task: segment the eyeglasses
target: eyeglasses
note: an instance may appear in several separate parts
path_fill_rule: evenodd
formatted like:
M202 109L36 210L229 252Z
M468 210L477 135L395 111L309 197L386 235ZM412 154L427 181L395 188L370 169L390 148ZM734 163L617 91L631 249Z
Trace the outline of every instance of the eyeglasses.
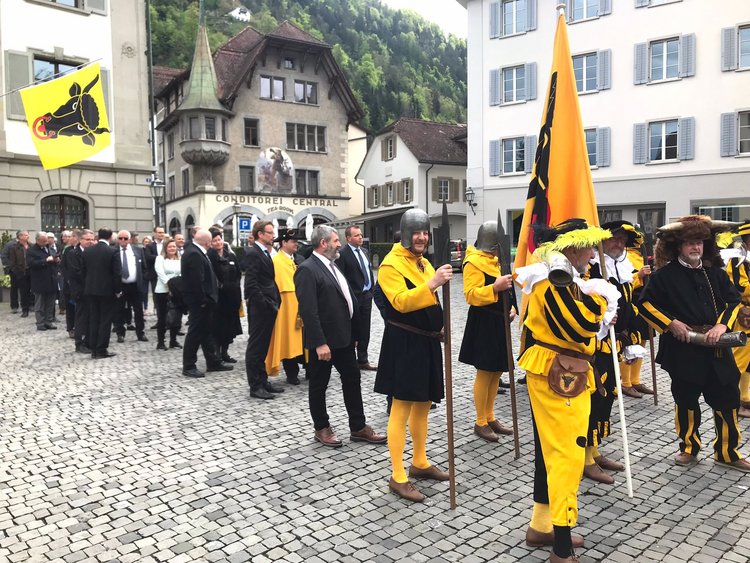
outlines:
M273 229L272 231L268 231L264 230L264 234L266 234L273 235L274 233Z
M118 240L129 240L130 237L118 237Z

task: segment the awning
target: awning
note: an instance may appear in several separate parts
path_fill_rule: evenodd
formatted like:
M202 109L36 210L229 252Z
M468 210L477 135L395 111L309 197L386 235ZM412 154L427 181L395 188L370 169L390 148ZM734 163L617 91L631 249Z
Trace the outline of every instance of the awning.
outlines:
M366 222L402 214L409 209L411 209L415 206L409 206L405 207L402 207L364 214L327 223L330 226L335 228L344 227L353 224L362 224Z

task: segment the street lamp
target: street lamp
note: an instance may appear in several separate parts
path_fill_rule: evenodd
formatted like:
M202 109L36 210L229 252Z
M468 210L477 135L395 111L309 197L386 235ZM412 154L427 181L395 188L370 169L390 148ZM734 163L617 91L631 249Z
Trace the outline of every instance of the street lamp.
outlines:
M235 201L232 206L233 211L234 215L233 224L234 237L235 241L235 246L240 246L239 229L239 215L241 211L241 207L242 207L240 203Z
M154 226L159 226L161 214L160 211L160 200L163 199L165 191L165 182L154 176L150 178L150 182L149 183L151 196L154 202L154 211L155 219Z
M474 209L478 204L474 202L475 196L475 192L471 187L467 187L465 193L465 198L473 214L476 215L476 211Z

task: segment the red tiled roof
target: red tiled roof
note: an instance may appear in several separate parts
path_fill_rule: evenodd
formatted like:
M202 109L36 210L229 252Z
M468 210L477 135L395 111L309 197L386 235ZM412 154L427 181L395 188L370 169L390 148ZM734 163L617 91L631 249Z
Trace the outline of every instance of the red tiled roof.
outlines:
M161 90L165 87L174 79L187 71L164 66L153 66L154 91L155 95L161 92Z
M398 134L403 141L419 162L428 163L456 165L467 165L467 148L465 143L458 140L465 135L467 129L465 124L456 124L442 123L409 118L402 118L380 130L377 135L382 135L392 132Z
M328 46L328 44L318 39L287 20L285 20L273 31L267 34L267 37L279 38L287 40L291 40L299 42L309 43L322 46Z

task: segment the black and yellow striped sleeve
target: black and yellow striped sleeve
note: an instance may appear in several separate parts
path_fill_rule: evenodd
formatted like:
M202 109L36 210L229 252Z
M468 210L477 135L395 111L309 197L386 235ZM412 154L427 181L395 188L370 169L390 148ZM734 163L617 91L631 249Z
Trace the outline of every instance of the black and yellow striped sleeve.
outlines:
M653 302L646 300L640 302L639 311L644 320L656 330L657 332L662 333L666 331L671 323L676 317L656 306Z
M603 303L587 296L586 300L577 301L573 296L569 288L558 289L551 286L546 289L544 296L544 315L550 330L556 338L562 341L569 341L583 344L588 342L591 337L597 334L604 311Z

